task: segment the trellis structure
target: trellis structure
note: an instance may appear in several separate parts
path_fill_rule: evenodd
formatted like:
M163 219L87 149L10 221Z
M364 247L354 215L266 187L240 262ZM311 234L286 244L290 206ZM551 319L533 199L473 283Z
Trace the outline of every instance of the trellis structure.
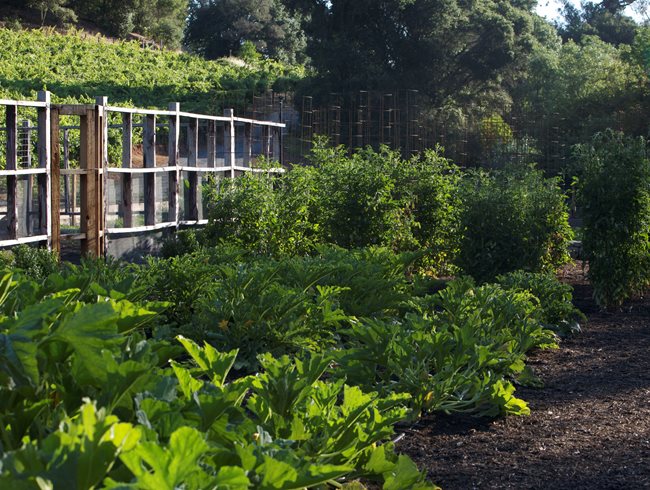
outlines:
M110 106L106 97L98 97L95 104L51 104L49 92L39 92L37 101L0 100L0 106L5 112L5 168L0 171L0 177L6 178L6 224L0 231L0 247L39 242L60 253L62 240L80 241L82 255L104 256L109 238L178 227L204 224L201 199L203 177L233 178L246 172L266 172L270 169L255 166L261 157L266 160L281 161L281 131L285 124L237 117L230 108L221 117L183 112L178 103L172 103L166 111ZM19 110L36 111L37 125L28 129L35 133L36 165L31 165L19 157ZM69 133L79 132L78 165L70 165ZM35 212L28 212L32 205L32 178L37 178ZM61 124L63 116L70 121L78 118L78 124ZM36 215L35 227L24 225L34 219ZM142 202L133 201L138 194L142 195ZM61 217L69 221L62 227ZM138 145L133 142L137 131ZM0 216L3 208L0 195Z

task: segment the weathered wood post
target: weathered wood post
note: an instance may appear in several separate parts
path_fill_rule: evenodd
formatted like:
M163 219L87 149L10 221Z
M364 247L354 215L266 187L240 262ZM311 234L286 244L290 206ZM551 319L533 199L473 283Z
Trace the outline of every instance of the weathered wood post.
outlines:
M19 146L22 151L22 167L27 168L31 168L32 160L32 125L30 119L22 120L22 129ZM25 223L25 231L27 235L32 235L33 194L33 183L34 179L33 175L26 175L26 187L23 201L25 210L24 214L26 218Z
M122 217L124 227L129 228L133 227L133 212L132 201L133 197L132 188L132 173L124 173L122 176L122 197L120 201L120 214ZM132 141L133 119L131 112L124 112L122 115L122 147L121 164L122 168L132 168L133 155L132 148Z
M59 133L60 119L59 110L53 107L50 112L51 168L51 231L50 246L52 251L60 257L61 248L60 239L60 215L61 211L60 198L60 172L61 168L60 155L60 137ZM67 194L67 185L66 187L66 196Z
M153 114L146 114L144 122L143 138L144 154L144 168L156 169L156 154L155 150L156 140L156 116ZM144 189L145 195L144 199L145 219L145 226L151 226L155 225L156 217L157 197L156 180L156 172L144 173Z
M188 171L188 177L189 185L186 194L186 215L189 220L195 221L199 219L199 215L197 199L198 195L198 171ZM188 151L188 157L187 161L188 167L197 167L198 153L198 134L199 130L198 119L193 118L189 121L187 129Z
M108 136L109 116L107 111L108 101L108 97L104 96L99 96L95 98L98 109L99 119L98 129L99 133L97 137L99 144L100 169L101 168L99 201L100 211L100 228L102 232L101 238L102 242L101 247L101 253L104 254L107 249L108 236L106 232L107 215L109 208L108 192L109 188L108 182L109 174L107 169L109 168L108 153Z
M253 127L253 123L245 123L244 128L244 134L243 167L250 167L252 158L252 145Z
M169 103L168 110L175 113L169 116L168 155L168 165L176 167L174 171L169 172L169 186L168 190L169 198L169 214L168 221L172 222L176 222L176 228L178 229L180 222L180 212L179 185L181 177L180 171L178 167L179 147L180 123L180 106L179 102Z
M235 178L235 166L236 162L235 147L236 142L235 137L234 109L224 109L224 116L230 119L226 122L224 134L224 150L225 166L230 166L230 177Z
M103 230L102 215L102 182L100 176L102 168L102 138L100 137L102 125L102 118L100 106L87 106L80 116L80 168L85 171L81 176L80 188L81 196L81 210L80 228L85 237L81 242L81 250L83 255L94 257L99 257L103 255L103 243L102 236Z
M45 174L39 174L37 179L38 191L39 234L48 236L48 248L51 248L52 222L51 217L53 212L51 198L52 193L51 176L51 159L50 94L48 91L38 91L38 102L45 102L45 107L39 107L37 111L38 125L38 158L39 168L45 169ZM59 190L57 187L56 191L58 194Z
M17 170L17 136L18 132L17 121L17 105L8 105L6 108L5 122L7 134L6 149L6 170ZM17 187L17 178L14 174L7 177L7 224L9 239L16 239L18 228L18 210Z
M212 168L217 167L216 158L216 152L217 146L216 137L217 131L216 126L217 122L214 120L208 120L207 141L207 167Z

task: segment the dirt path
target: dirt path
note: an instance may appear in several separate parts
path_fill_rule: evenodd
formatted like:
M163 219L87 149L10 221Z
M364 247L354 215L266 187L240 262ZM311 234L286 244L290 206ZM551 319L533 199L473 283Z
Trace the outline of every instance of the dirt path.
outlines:
M545 382L543 389L518 388L518 395L529 402L531 416L490 421L459 417L441 417L425 419L398 443L397 449L410 455L421 469L426 469L431 479L445 490L482 488L515 489L650 489L650 298L629 302L623 311L612 313L599 312L591 298L591 290L585 283L578 283L574 294L576 303L589 318L582 334L564 342L560 350L532 354L529 363Z

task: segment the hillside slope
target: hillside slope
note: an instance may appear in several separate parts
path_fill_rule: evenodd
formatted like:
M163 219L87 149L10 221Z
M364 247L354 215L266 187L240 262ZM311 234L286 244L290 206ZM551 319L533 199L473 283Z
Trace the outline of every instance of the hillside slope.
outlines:
M208 61L196 56L175 52L141 48L137 42L112 42L103 37L91 36L80 31L61 34L51 29L13 31L8 29L0 29L0 98L34 99L38 90L46 89L51 91L54 102L90 102L96 95L108 96L110 102L145 107L166 107L169 102L181 102L183 109L211 113L219 113L225 100L263 91L274 86L283 88L300 79L304 74L302 67L288 67L273 61L265 60L253 65L238 66L225 60Z

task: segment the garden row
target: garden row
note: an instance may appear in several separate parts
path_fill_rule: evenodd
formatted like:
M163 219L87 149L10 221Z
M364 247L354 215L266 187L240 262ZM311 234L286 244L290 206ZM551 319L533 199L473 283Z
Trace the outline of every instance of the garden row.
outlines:
M396 453L395 432L427 411L491 416L529 413L525 401L515 397L515 384L537 385L541 383L524 363L530 349L556 346L558 337L576 331L583 315L571 305L571 288L556 281L554 270L568 259L567 203L558 182L531 168L509 168L493 173L460 170L433 151L406 161L388 150L362 150L349 157L342 149L320 146L313 152L313 166L296 168L282 175L262 174L214 183L209 224L203 232L185 232L165 243L162 258L151 258L143 265L87 261L80 266L60 265L46 251L22 246L0 257L6 267L0 285L0 486L11 488L225 488L236 489L361 488L369 480L389 489L433 488L408 457ZM643 142L608 133L593 147L581 148L579 195L583 206L585 248L598 297L610 305L626 297L602 294L614 280L625 294L635 294L647 284L648 171ZM596 255L609 242L627 259L613 264L610 274L596 274L609 252ZM604 241L620 224L623 216L629 217L617 240ZM638 264L644 266L633 275L618 274ZM455 281L435 279L443 274L456 274ZM606 217L610 226L595 226Z
M618 305L628 297L642 292L650 283L650 161L646 158L646 141L626 137L620 133L608 132L596 136L592 144L576 147L572 182L569 186L559 178L546 178L543 173L529 166L510 166L497 171L463 170L432 150L405 160L397 153L384 148L377 152L370 149L359 150L350 157L342 147L332 148L320 143L311 154L311 166L295 168L283 175L250 175L233 182L223 181L212 189L209 227L195 238L190 234L177 240L183 251L203 241L237 243L258 253L283 256L311 253L318 244L331 243L347 248L381 245L396 251L423 251L418 265L434 275L455 274L470 275L480 283L512 271L554 272L569 260L568 247L574 235L568 223L568 206L564 188L570 188L582 223L583 257L589 265L588 276L594 285L596 300L603 306Z
M557 337L550 329L562 330L581 318L570 302L570 289L549 276L519 272L499 277L498 283L477 286L469 277L446 283L412 273L420 254L396 254L389 249L373 247L348 251L334 246L320 247L309 256L277 259L222 245L167 259L150 259L145 266L91 262L60 266L35 249L22 248L3 257L15 267L0 280L0 421L2 453L0 485L9 488L178 488L284 489L303 488L362 488L359 478L380 483L387 489L432 488L408 457L395 453L394 426L415 420L422 412L459 412L490 416L528 413L525 402L515 397L513 381L529 384L537 381L525 364L525 353L533 348L554 346Z

